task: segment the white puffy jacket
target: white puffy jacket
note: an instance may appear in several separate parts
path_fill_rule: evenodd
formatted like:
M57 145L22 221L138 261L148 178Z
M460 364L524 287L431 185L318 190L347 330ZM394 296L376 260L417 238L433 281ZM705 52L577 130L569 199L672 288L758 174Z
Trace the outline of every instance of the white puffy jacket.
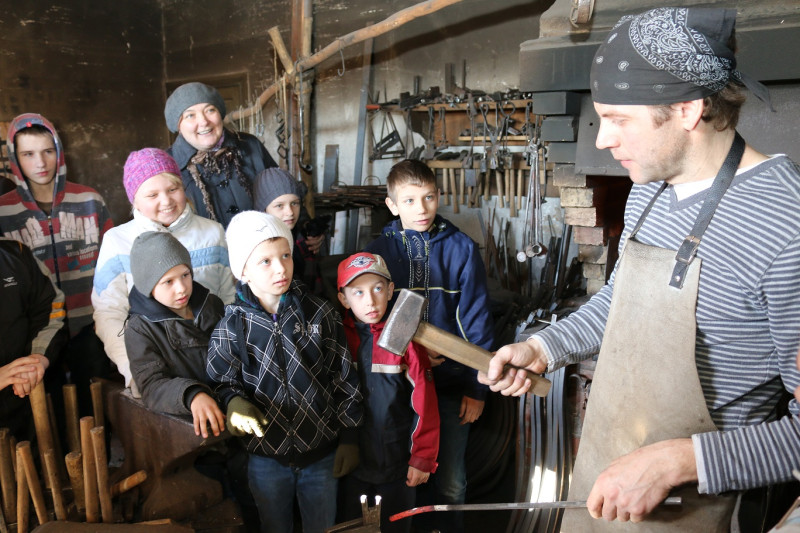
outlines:
M114 227L105 234L99 253L91 297L94 308L94 318L97 334L102 341L107 355L115 364L125 379L126 386L132 386L131 373L123 336L124 326L129 310L128 296L133 283L130 267L130 253L133 242L139 234L150 231L168 231L187 248L191 256L194 278L227 304L232 302L235 296L235 281L230 269L224 230L221 224L194 214L188 204L181 216L168 228L148 218L134 208L132 220L122 225Z

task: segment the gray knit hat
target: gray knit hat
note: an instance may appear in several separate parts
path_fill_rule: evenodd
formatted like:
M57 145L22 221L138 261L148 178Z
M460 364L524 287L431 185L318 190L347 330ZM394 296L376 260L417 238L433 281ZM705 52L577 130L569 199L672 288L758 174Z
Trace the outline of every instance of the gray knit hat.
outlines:
M258 175L254 183L253 195L254 197L254 209L260 211L265 211L268 206L277 198L286 194L294 194L302 201L307 191L307 187L303 182L296 179L288 172L278 167L272 167L264 170Z
M206 103L214 105L219 111L223 119L226 115L226 109L224 100L218 91L214 87L198 82L192 82L180 86L168 97L164 111L167 126L170 131L174 133L178 131L178 126L182 113L191 106L202 103Z
M178 265L184 264L192 268L190 253L170 232L144 232L135 238L130 255L130 267L134 285L140 293L149 297L157 283L169 270Z
M291 252L293 247L293 240L291 232L287 225L277 217L260 211L249 210L238 213L231 220L227 227L226 234L230 267L235 277L240 280L243 274L244 266L255 248L264 241L278 237L286 238Z

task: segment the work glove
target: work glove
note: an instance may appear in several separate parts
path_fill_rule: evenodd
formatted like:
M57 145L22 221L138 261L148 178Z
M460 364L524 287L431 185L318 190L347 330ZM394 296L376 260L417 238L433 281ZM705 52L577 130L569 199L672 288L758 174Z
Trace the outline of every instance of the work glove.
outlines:
M341 443L337 448L335 455L333 471L333 477L338 478L344 476L352 472L359 465L359 448L357 444Z
M267 424L267 420L264 414L253 404L240 396L236 396L228 403L226 419L226 427L231 434L238 437L244 436L248 434L253 434L259 437L264 437L264 428Z

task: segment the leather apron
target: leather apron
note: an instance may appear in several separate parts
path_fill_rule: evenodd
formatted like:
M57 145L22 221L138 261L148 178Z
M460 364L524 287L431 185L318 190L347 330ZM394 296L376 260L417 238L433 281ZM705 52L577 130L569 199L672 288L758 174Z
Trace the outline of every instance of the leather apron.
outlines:
M689 437L693 434L717 430L708 411L695 364L696 310L701 260L694 257L700 238L691 239L693 246L690 260L676 266L676 251L641 244L634 238L658 195L665 189L665 184L645 211L625 245L615 277L615 284L602 344L595 371L578 452L569 491L569 500L586 500L598 476L612 461L641 447L663 440ZM564 511L561 533L612 532L648 532L712 533L729 531L737 494L720 496L699 494L695 483L672 490L670 496L682 496L682 506L658 506L643 522L637 523L593 519L586 509L568 509ZM727 182L719 193L705 227L738 166L740 152ZM719 174L710 194L717 188ZM681 272L679 281L676 275L679 267ZM710 204L708 196L703 204Z

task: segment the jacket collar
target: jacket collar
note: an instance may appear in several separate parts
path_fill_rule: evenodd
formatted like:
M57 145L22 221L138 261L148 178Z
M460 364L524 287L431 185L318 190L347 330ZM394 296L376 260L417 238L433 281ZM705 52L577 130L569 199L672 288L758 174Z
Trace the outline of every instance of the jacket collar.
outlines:
M152 322L159 322L167 320L184 320L179 315L153 298L144 295L134 286L131 290L129 297L130 312L142 315ZM192 294L189 301L194 317L194 322L197 322L205 306L210 291L200 283L193 281L193 285Z
M166 227L161 224L150 219L134 208L133 211L133 217L139 227L144 231L168 231L173 232L188 225L193 213L193 212L187 200L186 205L182 214L168 227Z

